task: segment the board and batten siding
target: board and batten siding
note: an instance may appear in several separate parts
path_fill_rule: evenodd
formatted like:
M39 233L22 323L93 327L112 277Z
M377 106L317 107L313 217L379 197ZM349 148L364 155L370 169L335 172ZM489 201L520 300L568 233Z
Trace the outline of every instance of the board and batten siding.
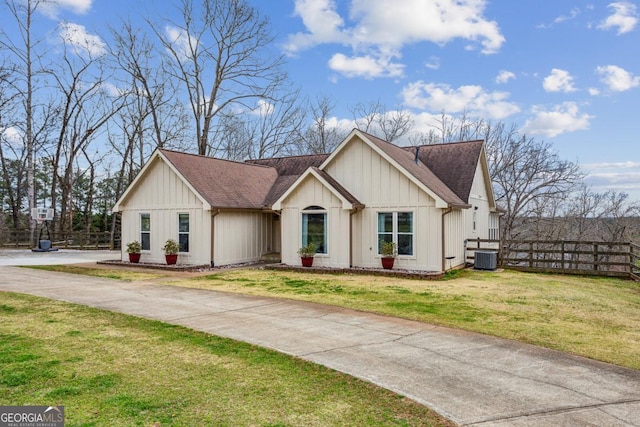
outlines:
M152 263L165 263L164 254L161 248L167 239L171 238L178 241L178 214L189 214L190 229L189 236L190 247L188 253L179 252L178 263L200 265L208 265L210 261L210 241L211 229L210 212L203 209L203 204L198 197L169 166L160 158L156 158L144 177L132 191L121 206L122 218L122 240L123 244L122 257L123 262L129 259L126 250L126 243L135 240L141 241L140 215L145 213L150 215L150 250L142 253L141 262Z
M445 230L445 246L444 250L445 264L445 270L463 265L466 262L464 241L469 238L465 226L466 213L470 210L455 209L444 216ZM449 257L455 257L451 259L445 259Z
M489 238L490 216L489 194L485 182L481 164L479 162L476 169L473 183L469 197L469 203L472 207L464 210L464 226L466 234L465 239L472 238L478 238L485 239ZM475 229L473 224L474 218L474 211L476 220Z
M327 213L327 254L316 254L314 261L314 266L324 266L338 268L349 268L349 222L350 210L342 208L342 201L330 190L313 176L309 175L282 203L281 218L281 224L286 224L281 231L281 252L282 262L289 265L301 266L301 260L297 253L298 249L302 246L302 211L309 206L319 206L325 209Z
M220 212L213 217L214 227L214 251L213 261L216 266L259 261L262 255L277 250L274 246L277 242L274 233L272 214L259 211L246 211L226 210Z
M378 212L413 212L414 224L414 256L398 256L394 268L430 271L441 271L441 217L442 209L436 208L434 199L416 185L383 157L354 135L355 140L345 146L324 170L366 206L364 209L354 214L352 220L352 233L353 239L352 262L354 267L381 268L381 262L378 254L377 227Z

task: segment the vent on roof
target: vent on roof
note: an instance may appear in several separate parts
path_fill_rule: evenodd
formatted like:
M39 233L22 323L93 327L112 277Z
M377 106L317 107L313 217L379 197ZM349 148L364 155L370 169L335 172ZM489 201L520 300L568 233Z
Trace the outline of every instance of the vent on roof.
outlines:
M474 269L481 270L495 270L497 267L497 253L490 251L476 251L474 255Z

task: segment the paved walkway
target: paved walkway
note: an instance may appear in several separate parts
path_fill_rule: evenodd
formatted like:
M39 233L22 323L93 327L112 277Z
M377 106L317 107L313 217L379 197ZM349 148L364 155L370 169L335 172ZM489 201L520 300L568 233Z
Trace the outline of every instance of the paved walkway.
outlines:
M144 283L132 283L10 267L0 267L0 290L26 293L168 322L270 348L306 359L372 382L422 403L462 425L472 426L640 426L640 372L511 341L430 325L322 305Z

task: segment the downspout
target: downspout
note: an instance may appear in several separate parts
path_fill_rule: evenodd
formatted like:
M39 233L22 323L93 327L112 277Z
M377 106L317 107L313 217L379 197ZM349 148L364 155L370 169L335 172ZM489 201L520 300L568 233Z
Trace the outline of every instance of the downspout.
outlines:
M442 230L441 234L442 238L441 243L442 270L444 273L446 270L446 255L445 251L446 247L445 240L446 242L445 235L445 216L453 211L453 208L449 207L442 213L441 220L441 230Z
M212 208L211 223L211 232L210 253L210 265L212 268L215 267L214 258L214 253L215 223L214 218L220 213L220 209L215 210L215 212Z

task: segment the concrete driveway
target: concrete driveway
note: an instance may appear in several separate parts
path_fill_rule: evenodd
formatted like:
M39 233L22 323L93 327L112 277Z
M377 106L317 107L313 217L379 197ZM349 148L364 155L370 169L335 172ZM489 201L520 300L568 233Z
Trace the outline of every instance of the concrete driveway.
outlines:
M554 351L488 336L323 305L145 283L134 283L0 266L0 290L26 293L90 306L186 326L198 330L251 343L300 357L374 383L420 402L461 425L478 426L640 426L640 372Z
M44 252L33 252L29 249L0 249L0 266L56 265L63 264L71 264L93 262L105 260L120 259L120 251L98 250L75 250L59 249L58 251Z

